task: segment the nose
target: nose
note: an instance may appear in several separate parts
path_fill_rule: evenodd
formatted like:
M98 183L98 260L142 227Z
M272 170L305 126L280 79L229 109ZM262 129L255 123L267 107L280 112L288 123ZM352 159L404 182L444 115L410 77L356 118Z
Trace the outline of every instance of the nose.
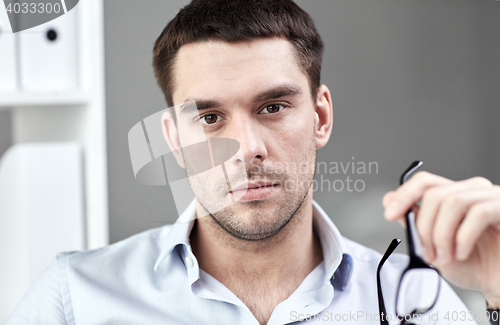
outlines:
M235 163L240 164L261 165L267 157L268 154L265 139L264 131L259 123L248 117L246 118L242 118L232 125L230 130L231 134L227 136L234 139L240 143L240 147L242 154L236 159Z

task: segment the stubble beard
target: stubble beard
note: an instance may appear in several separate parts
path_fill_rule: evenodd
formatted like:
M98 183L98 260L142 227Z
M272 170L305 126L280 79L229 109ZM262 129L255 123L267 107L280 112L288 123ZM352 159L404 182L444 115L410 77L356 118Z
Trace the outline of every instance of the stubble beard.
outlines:
M220 209L216 207L216 202L222 193L221 189L225 188L219 184L212 186L209 191L206 184L198 186L191 184L197 200L211 218L216 223L229 234L235 238L247 241L262 241L275 236L293 219L307 197L314 177L316 161L316 151L314 137L310 145L305 151L300 160L291 164L293 168L290 174L288 168L282 169L269 166L248 167L245 175L249 181L256 180L264 180L280 184L279 194L267 199L248 201L238 201L227 207ZM302 164L307 163L306 172L301 172L301 168L296 168Z

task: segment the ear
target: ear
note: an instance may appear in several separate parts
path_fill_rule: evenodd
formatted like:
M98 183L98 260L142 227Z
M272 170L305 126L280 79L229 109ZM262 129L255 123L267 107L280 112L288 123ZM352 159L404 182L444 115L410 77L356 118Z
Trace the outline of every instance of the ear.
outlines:
M161 122L163 135L179 166L185 169L185 167L180 144L179 135L176 124L175 125L174 119L170 111L167 111L162 114Z
M330 91L326 85L320 85L317 90L315 106L315 124L316 146L316 150L326 145L330 137L332 131L333 121L333 109Z

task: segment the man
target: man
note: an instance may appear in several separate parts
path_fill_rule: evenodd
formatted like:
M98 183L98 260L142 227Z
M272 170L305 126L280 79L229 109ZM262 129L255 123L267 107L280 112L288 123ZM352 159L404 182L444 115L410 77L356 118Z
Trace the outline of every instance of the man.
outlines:
M181 11L166 27L155 44L153 65L158 82L172 111L163 115L162 125L165 138L180 165L187 170L196 199L179 219L195 219L148 231L105 248L86 252L60 254L28 293L7 324L281 324L320 319L325 322L378 323L380 319L375 279L380 254L342 237L325 213L313 200L311 187L317 150L327 144L332 128L332 104L329 89L319 83L323 45L311 18L290 0L195 0ZM417 223L428 261L435 265L447 279L467 288L483 292L491 308L500 307L500 279L494 276L500 265L500 189L481 177L455 182L427 173L419 173L396 191L384 196L387 220L401 220L407 210L413 207L418 213ZM186 148L203 140L218 138L234 139L240 143L240 153L225 163L225 182L208 174L196 177L197 157L186 156ZM437 318L424 318L422 323L445 323L445 312L467 313L465 307L447 285L443 284L435 309ZM394 314L395 291L399 275L407 260L398 256L383 269L384 291L389 313ZM196 102L196 110L185 103ZM421 199L420 210L414 205Z

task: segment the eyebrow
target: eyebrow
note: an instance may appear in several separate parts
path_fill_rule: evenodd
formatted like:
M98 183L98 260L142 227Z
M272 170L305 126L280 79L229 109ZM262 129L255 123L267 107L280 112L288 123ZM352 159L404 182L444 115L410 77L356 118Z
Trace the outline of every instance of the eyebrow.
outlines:
M275 99L288 96L295 95L302 95L302 92L298 86L294 84L283 84L285 85L280 85L267 90L261 93L256 95L252 100L254 103L263 101L271 99Z
M284 84L266 90L256 95L252 99L253 103L260 102L271 99L275 99L295 95L302 95L302 91L297 85L293 84ZM210 108L214 108L223 107L223 101L217 98L211 99L204 99L188 98L180 108L180 113L182 113L189 107L193 107L190 105L183 105L191 101L195 102L197 110L202 110Z
M184 102L180 107L179 113L181 114L185 112L186 111L193 111L193 105L185 105L189 102L193 101L195 102L195 106L198 111L210 108L214 108L221 107L222 105L222 101L218 99L201 99L189 98L184 101Z

